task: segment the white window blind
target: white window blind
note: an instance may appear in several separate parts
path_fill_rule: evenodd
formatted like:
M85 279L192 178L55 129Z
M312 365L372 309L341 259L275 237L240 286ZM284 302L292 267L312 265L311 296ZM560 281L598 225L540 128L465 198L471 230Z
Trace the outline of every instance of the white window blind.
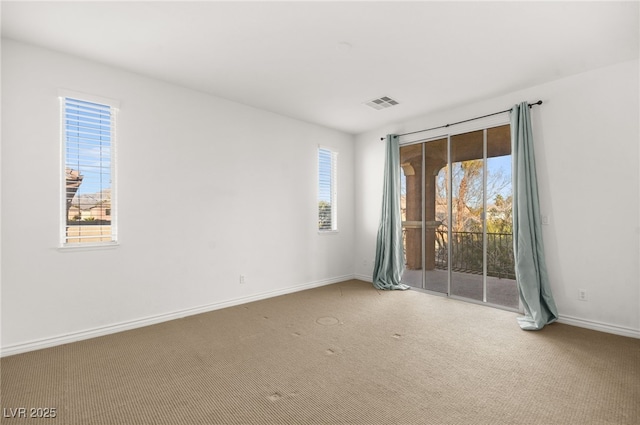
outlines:
M63 163L63 211L61 237L63 246L79 246L112 244L117 241L115 205L115 167L114 154L115 132L115 108L111 105L69 97L61 97L61 120Z
M318 150L318 231L337 231L337 192L336 188L337 164L337 152L327 148L320 147Z

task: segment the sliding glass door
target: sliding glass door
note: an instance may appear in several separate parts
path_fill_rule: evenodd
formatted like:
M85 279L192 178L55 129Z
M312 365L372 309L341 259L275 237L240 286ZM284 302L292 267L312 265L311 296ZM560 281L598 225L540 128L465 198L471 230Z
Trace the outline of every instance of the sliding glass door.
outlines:
M514 309L518 309L518 296L514 273L513 248L511 225L511 149L509 125L505 125L404 146L400 150L402 174L402 210L404 245L406 262L403 282L415 287L455 297Z

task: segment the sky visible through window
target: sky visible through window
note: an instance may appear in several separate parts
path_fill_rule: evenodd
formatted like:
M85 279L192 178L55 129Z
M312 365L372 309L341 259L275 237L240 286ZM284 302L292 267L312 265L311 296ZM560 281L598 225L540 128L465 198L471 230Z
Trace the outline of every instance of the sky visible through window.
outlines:
M332 192L332 183L331 179L332 175L331 169L332 165L332 153L330 150L321 148L318 155L319 161L319 188L318 201L325 201L331 204Z
M512 156L510 155L506 155L504 156L487 158L487 165L488 173L492 173L501 172L505 181L509 183L498 192L504 199L512 195L512 187L511 183L512 179L512 170L511 166ZM492 202L495 200L491 199L487 202Z
M108 106L67 98L65 104L64 124L65 128L65 168L77 171L82 177L82 181L76 195L97 194L111 188L111 121L111 108Z

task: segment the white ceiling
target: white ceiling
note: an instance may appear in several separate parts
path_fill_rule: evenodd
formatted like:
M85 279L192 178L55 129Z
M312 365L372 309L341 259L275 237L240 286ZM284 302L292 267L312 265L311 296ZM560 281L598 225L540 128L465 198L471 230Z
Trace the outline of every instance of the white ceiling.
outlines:
M507 93L580 72L639 57L639 2L186 2L2 2L2 36L66 52L302 120L355 134L424 114ZM400 105L377 111L363 104L382 95L394 98Z

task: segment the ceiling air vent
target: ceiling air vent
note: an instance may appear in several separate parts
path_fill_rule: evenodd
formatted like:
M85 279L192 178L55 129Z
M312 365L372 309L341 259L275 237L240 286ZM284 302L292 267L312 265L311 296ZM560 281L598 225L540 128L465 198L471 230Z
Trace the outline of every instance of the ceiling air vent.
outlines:
M385 96L366 102L365 105L366 105L374 109L379 110L391 107L399 104L397 101L389 97Z

